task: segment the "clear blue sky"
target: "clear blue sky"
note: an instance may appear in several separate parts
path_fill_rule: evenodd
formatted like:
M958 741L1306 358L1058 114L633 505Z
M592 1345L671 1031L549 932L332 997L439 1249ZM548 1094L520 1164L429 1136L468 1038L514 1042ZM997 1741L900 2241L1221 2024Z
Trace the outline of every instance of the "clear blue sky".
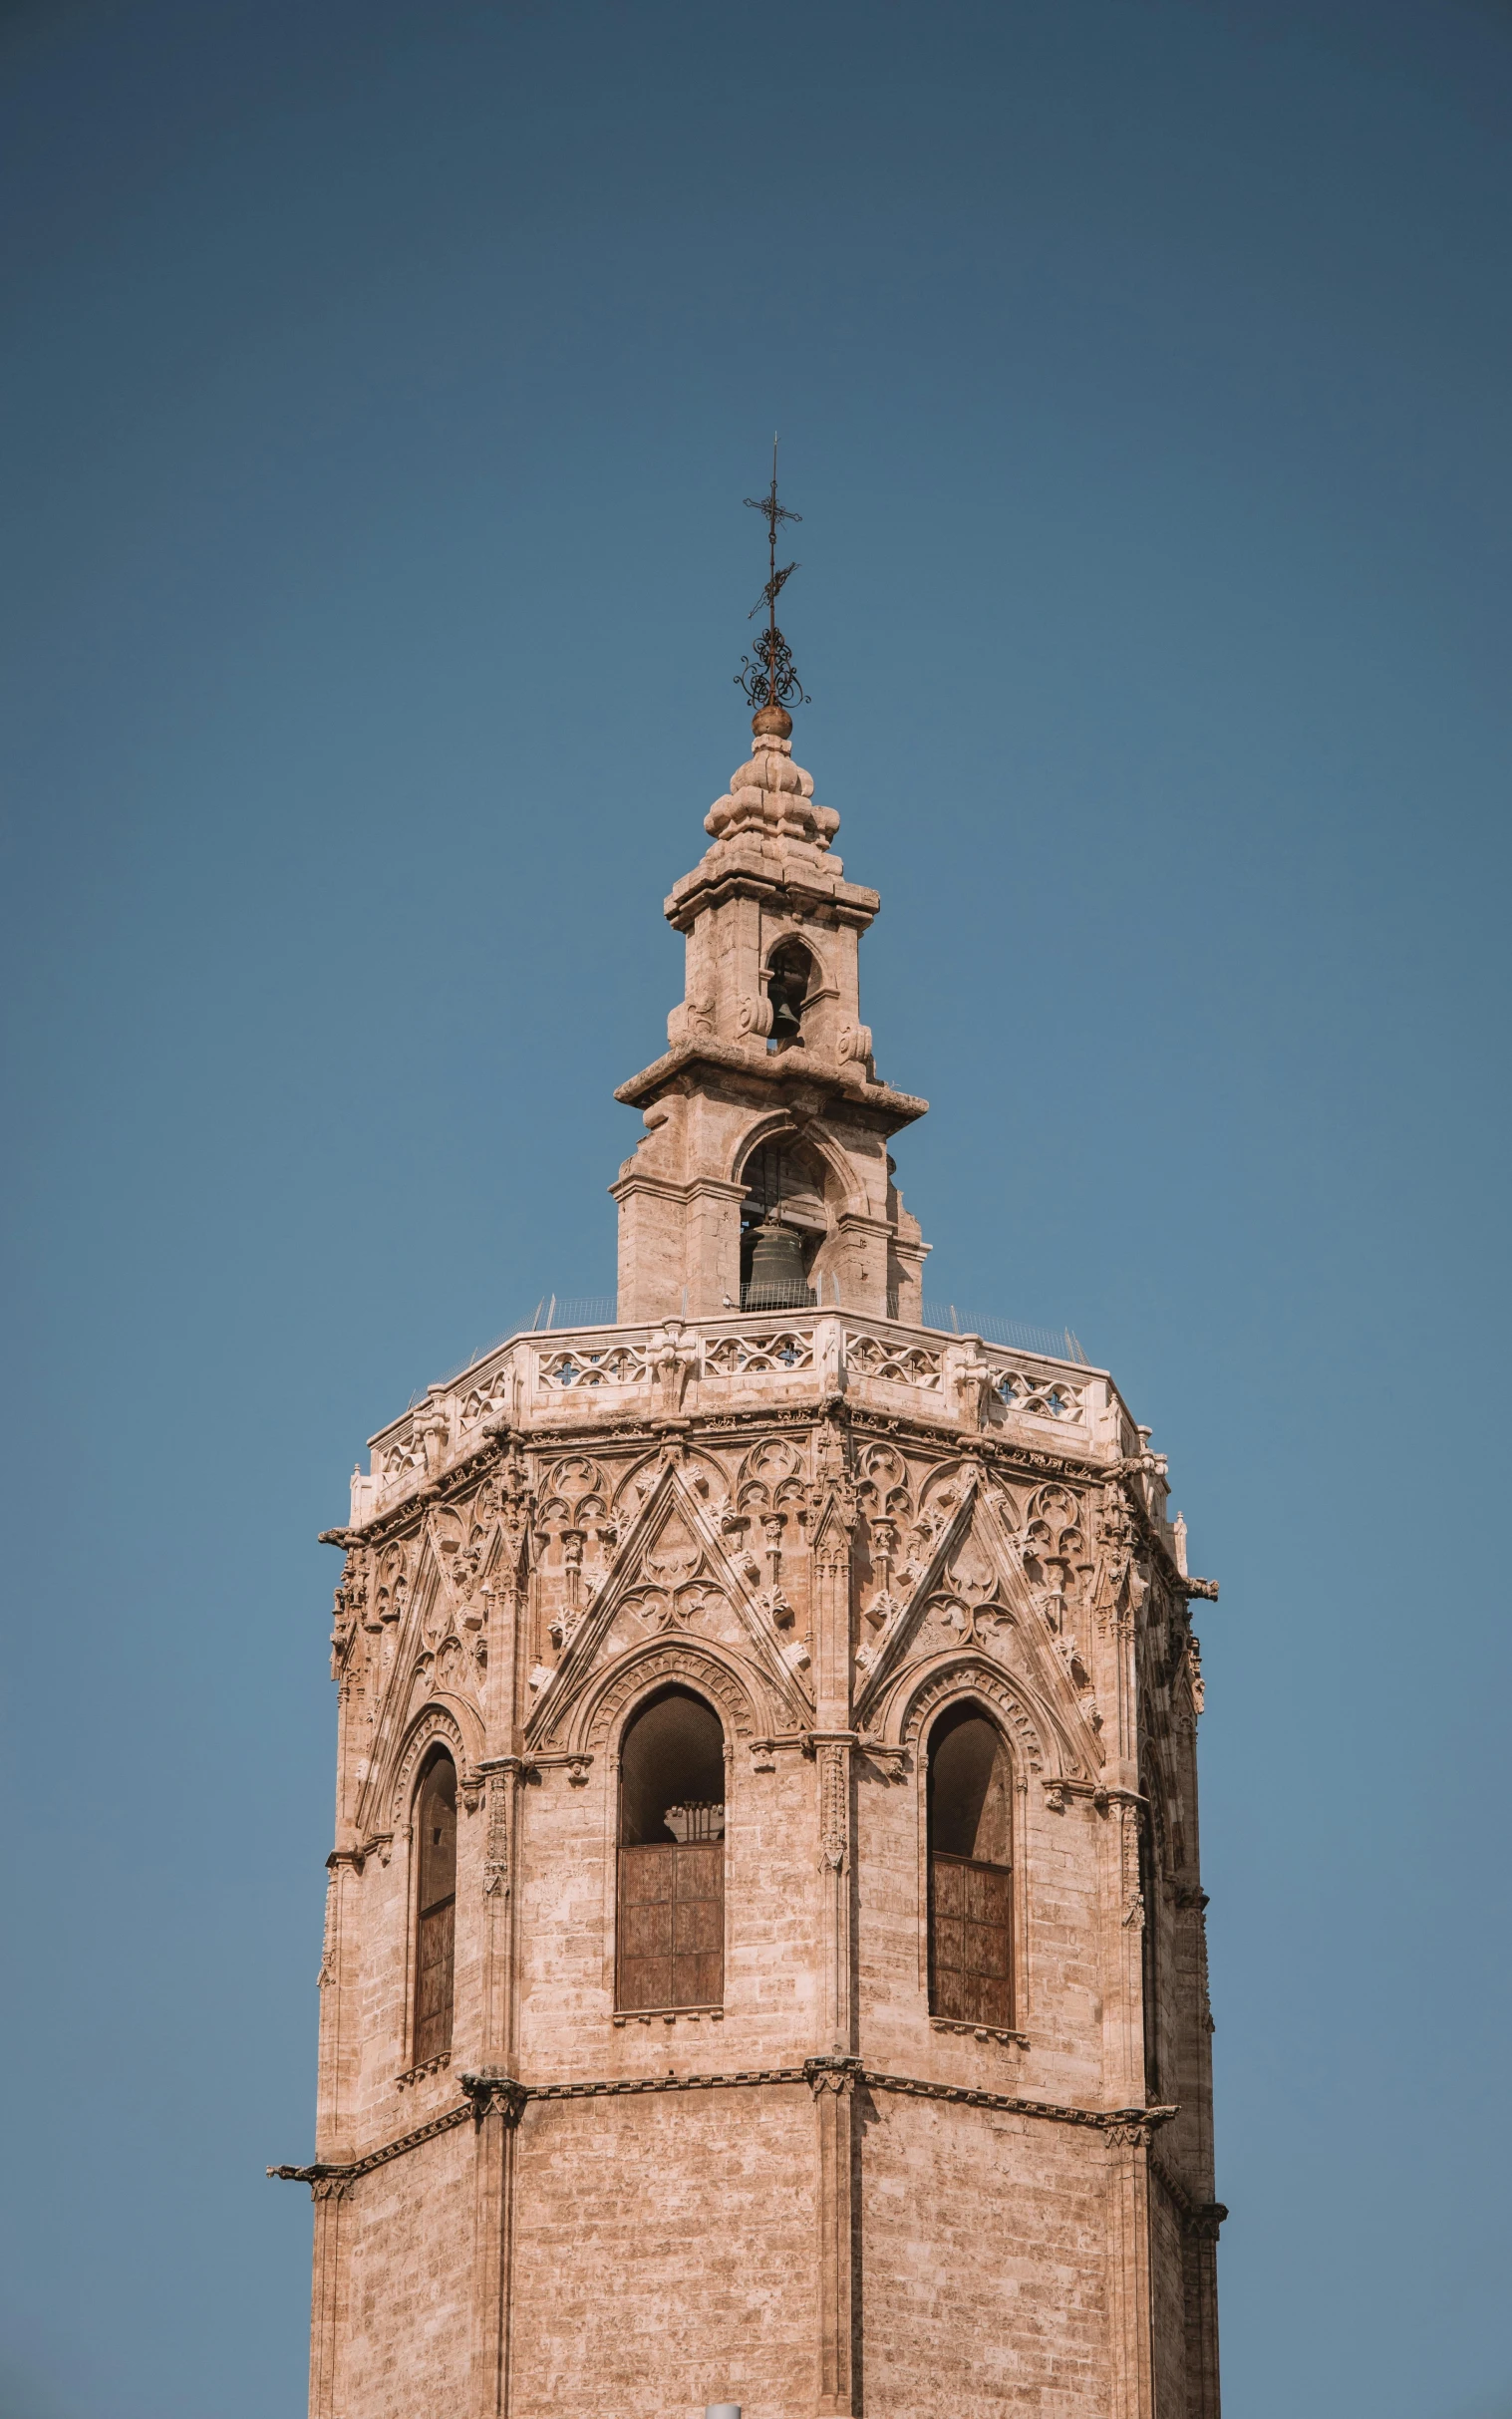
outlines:
M681 961L659 912L747 739L733 680L762 568L756 492L778 425L803 565L782 614L813 699L797 735L852 874L884 895L862 978L883 1071L934 1104L897 1152L938 1298L1075 1329L1153 1427L1220 1605L1203 1609L1205 1852L1215 1998L1226 2419L1508 2419L1507 2291L1507 827L1512 11L1447 0L1072 0L716 6L310 0L9 4L0 13L8 1084L10 1688L4 2419L294 2419L303 2410L309 2207L261 2170L308 2153L334 1712L324 1646L337 1558L317 1545L367 1433L537 1300L612 1286L612 1179L639 1126L610 1090L658 1052Z

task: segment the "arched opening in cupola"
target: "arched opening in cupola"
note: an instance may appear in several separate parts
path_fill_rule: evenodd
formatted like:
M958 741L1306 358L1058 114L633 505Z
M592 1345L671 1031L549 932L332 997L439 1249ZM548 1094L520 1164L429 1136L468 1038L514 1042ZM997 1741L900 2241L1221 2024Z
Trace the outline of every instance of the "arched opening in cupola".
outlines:
M943 1712L930 1735L928 1766L930 2007L937 2016L1004 2030L1013 2028L1013 1767L1006 1739L980 1705L968 1700Z
M443 1746L432 1750L423 1768L415 1800L412 1834L416 1864L416 1903L413 2064L420 2065L451 2050L453 2030L456 1878L456 1769L451 1753Z
M616 2005L622 2012L722 2006L724 1971L725 1739L720 1718L707 1701L688 1688L673 1685L638 1710L623 1735L620 1760L620 1823Z
M767 1049L772 1053L804 1045L803 1011L817 980L817 966L810 950L800 941L789 937L775 949L769 963L765 987L773 1015Z
M815 1301L815 1265L831 1228L825 1200L826 1170L816 1151L788 1136L760 1144L749 1157L741 1174L748 1189L742 1208L741 1277L743 1308L776 1310L808 1307Z

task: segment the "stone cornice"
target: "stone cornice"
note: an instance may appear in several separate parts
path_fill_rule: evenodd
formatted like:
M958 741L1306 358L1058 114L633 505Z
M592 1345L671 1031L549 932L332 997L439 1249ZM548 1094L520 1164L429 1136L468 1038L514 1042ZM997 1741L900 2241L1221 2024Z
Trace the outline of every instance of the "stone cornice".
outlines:
M687 934L700 915L738 896L765 901L786 900L818 919L864 932L880 911L880 894L866 886L849 882L839 876L834 861L815 854L811 862L791 850L775 861L762 849L743 848L737 840L718 845L687 875L681 878L664 902L664 915L677 931Z
M873 1113L887 1134L927 1113L928 1101L920 1097L902 1093L883 1083L869 1081L859 1072L843 1072L838 1061L831 1065L804 1054L798 1066L768 1055L763 1044L734 1044L706 1035L673 1049L616 1089L613 1097L623 1104L639 1107L685 1070L703 1067L729 1070L777 1088L794 1078L857 1109Z
M902 2076L866 2066L860 2058L838 2055L806 2058L801 2064L705 2074L596 2079L528 2086L491 2067L460 2077L466 2098L435 2119L354 2161L268 2167L268 2178L308 2183L314 2192L343 2191L372 2171L499 2105L513 2124L529 2103L721 2089L804 2085L813 2091L862 2087L1099 2131L1115 2142L1138 2144L1180 2113L1175 2105L1098 2111L959 2085ZM1182 2188L1159 2169L1161 2184L1195 2208ZM1222 2205L1212 2204L1195 2216L1227 2217Z

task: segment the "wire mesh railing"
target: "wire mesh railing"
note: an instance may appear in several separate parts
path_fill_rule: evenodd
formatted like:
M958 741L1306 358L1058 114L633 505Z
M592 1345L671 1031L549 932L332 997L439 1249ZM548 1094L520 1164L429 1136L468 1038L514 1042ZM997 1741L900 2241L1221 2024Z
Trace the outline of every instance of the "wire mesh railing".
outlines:
M616 1296L560 1297L553 1295L541 1298L529 1323L529 1332L548 1332L555 1328L608 1326L616 1324L617 1305Z
M923 1326L939 1331L978 1337L987 1342L1049 1358L1065 1360L1083 1365L1091 1365L1079 1340L1069 1328L1055 1329L991 1316L968 1315L953 1304L943 1305L925 1300L922 1307Z
M816 1300L814 1290L806 1285L792 1283L778 1284L743 1284L741 1291L741 1308L745 1311L770 1311L815 1308Z

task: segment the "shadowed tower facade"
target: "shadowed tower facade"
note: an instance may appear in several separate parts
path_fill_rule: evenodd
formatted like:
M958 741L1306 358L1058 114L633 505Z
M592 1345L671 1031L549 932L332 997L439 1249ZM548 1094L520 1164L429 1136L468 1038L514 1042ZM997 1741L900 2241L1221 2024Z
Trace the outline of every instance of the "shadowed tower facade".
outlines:
M898 1190L888 1144L927 1104L881 1079L859 1006L858 945L880 902L845 875L770 676L745 760L705 819L711 845L666 902L687 962L664 1053L618 1091L645 1129L620 1174L617 1324L516 1336L380 1432L353 1487L332 1649L339 1695L338 1809L323 1957L317 2156L296 2174L315 2195L312 2419L559 2419L568 2411L676 2419L728 2398L756 2419L977 2413L1040 2419L1218 2419L1209 2035L1194 1760L1201 1677L1182 1525L1167 1518L1167 1471L1103 1370L924 1324L924 1241Z

